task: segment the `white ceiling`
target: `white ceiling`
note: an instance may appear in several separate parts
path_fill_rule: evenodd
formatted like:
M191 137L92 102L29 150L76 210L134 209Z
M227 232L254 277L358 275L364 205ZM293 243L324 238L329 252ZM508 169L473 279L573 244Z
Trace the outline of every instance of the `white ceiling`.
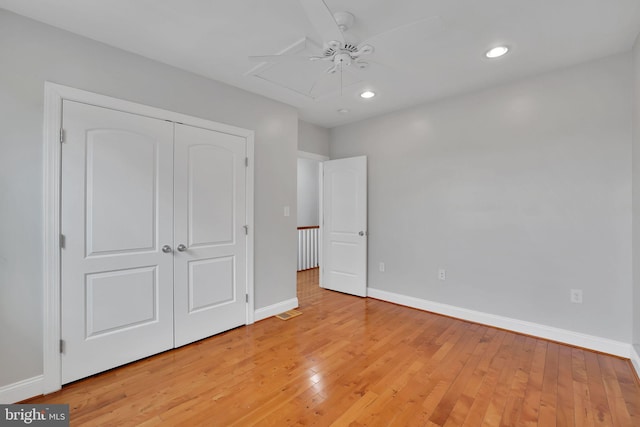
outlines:
M247 56L276 54L306 37L320 45L322 41L298 0L0 0L0 7L102 42L129 51L290 104L298 108L302 119L328 128L412 105L483 88L542 72L629 50L640 29L640 0L324 0L331 11L349 11L357 20L346 36L359 42L381 33L389 32L370 40L377 50L369 57L374 61L368 69L344 76L342 96L338 76L326 77L327 62L295 62L264 67L255 74L245 74L257 65ZM497 43L511 46L511 52L499 60L487 60L482 54ZM379 95L369 101L357 96L364 89L372 89ZM319 54L313 43L307 43L307 48L298 54ZM320 79L314 91L316 99L307 95L306 87ZM350 109L348 114L337 113L340 108Z

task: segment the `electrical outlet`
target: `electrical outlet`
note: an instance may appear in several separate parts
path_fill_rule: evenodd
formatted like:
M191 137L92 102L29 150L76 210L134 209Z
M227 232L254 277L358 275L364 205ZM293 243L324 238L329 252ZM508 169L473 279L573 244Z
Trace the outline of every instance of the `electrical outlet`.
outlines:
M442 281L446 280L446 270L442 268L441 267L438 271L438 279Z
M384 262L380 262L379 265L379 271L381 272L385 272L385 266Z
M288 206L284 206L284 215L285 217L289 217L290 215L290 207Z
M583 291L580 289L571 289L570 294L570 300L572 303L581 304L583 303Z

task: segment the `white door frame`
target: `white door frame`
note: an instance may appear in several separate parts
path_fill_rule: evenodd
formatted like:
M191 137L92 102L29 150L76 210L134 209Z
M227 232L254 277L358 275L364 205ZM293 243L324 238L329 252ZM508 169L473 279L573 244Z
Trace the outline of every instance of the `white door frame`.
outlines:
M249 227L247 246L247 293L249 297L246 316L246 324L252 324L254 320L254 221L254 131L249 130L186 115L65 86L45 81L43 141L44 145L44 244L43 321L43 393L47 394L60 389L62 385L60 345L61 333L61 294L60 217L61 175L62 106L64 99L179 123L244 137L246 141L248 158L246 199L247 205L246 222Z

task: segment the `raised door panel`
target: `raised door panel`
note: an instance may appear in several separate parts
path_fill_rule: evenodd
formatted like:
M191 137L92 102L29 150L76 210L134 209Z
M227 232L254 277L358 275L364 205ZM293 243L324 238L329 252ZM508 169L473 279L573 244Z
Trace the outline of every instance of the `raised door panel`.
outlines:
M156 120L125 113L88 106L82 108L96 109L105 115L122 116L134 122L136 118L160 125L164 131L164 141L150 130L148 136L142 133L145 129L135 131L106 128L117 124L107 122L96 128L77 129L73 126L83 126L74 121L75 102L65 101L67 120L66 125L67 141L63 146L63 181L66 177L63 198L67 203L63 206L66 222L71 224L71 218L84 225L84 255L89 259L110 259L137 253L159 252L158 242L171 243L171 229L166 227L172 223L172 159L171 124ZM134 126L126 121L121 126ZM161 209L164 217L160 218Z
M188 147L188 188L189 196L187 208L188 212L188 241L189 247L193 247L230 244L234 241L236 228L234 199L236 188L236 165L238 161L236 153L224 147L209 145L199 144Z
M158 280L156 267L142 267L123 270L86 274L85 290L86 322L87 338L92 338L155 322L158 318L157 306Z
M86 199L87 223L87 255L92 256L110 253L126 253L134 251L148 251L156 248L157 205L155 186L158 185L157 166L158 161L155 142L151 137L121 130L99 129L91 129L86 132L87 165L86 172L87 180Z
M63 101L63 120L67 139L62 147L62 232L65 236L65 248L61 251L62 267L62 337L66 343L62 361L62 378L65 383L171 348L173 344L173 256L161 250L162 245L172 245L173 208L172 191L173 125L163 121L70 101Z
M189 301L189 313L193 313L237 301L234 273L234 257L229 256L215 258L194 260L188 263L189 273L188 283Z
M331 210L329 214L331 219L330 223L331 227L331 232L350 234L357 234L360 228L359 208L358 207L360 200L356 197L358 188L358 178L356 170L334 170L328 174L330 189L328 193L332 199L327 202Z

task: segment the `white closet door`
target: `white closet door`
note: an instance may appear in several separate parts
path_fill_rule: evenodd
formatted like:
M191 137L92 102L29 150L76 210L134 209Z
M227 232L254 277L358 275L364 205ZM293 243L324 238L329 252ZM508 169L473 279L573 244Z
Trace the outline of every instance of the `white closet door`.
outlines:
M65 348L62 358L62 379L65 383L169 349L173 346L173 255L162 251L164 245L172 245L173 207L172 193L173 123L70 101L63 101L63 125L67 139L62 146L62 232L65 237L65 245L61 252L62 285L61 330Z
M175 124L175 173L174 177L175 199L175 218L174 239L176 245L174 286L175 346L180 346L215 334L245 324L247 305L245 298L247 282L246 271L246 239L244 226L246 222L246 140L241 137L190 126Z

